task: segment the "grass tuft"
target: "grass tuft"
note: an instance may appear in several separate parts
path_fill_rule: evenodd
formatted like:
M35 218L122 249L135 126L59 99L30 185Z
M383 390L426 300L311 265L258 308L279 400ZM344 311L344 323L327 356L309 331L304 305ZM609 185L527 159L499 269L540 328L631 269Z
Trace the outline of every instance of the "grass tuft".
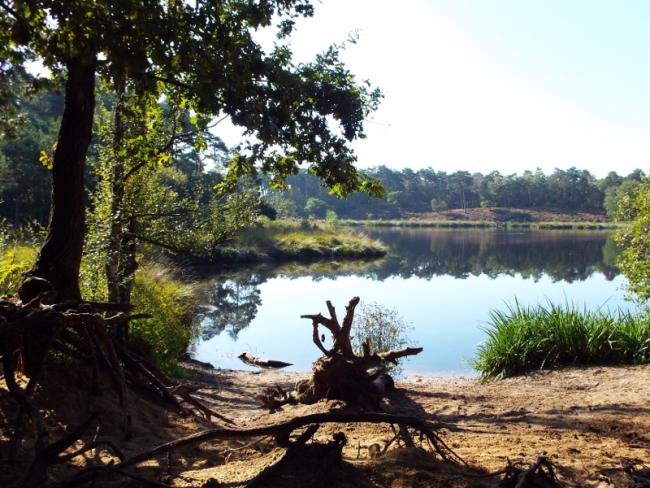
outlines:
M619 311L613 314L600 311L581 310L570 304L559 306L551 303L532 307L525 307L517 303L506 311L491 311L489 326L485 329L488 338L478 349L477 356L471 365L480 372L482 379L500 379L540 369L548 369L572 365L636 364L650 362L650 317L647 313L635 314Z
M137 271L132 296L132 303L138 312L151 314L151 318L131 322L129 340L136 349L163 370L174 375L181 374L179 360L187 350L198 332L194 321L196 310L204 295L204 284L180 280L179 271L167 264L148 262Z

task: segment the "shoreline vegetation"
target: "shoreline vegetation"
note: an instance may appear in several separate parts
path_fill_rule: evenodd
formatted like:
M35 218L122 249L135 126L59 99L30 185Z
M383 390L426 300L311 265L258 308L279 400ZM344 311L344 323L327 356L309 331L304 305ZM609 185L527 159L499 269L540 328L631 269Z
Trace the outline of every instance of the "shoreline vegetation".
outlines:
M478 347L476 356L471 364L479 373L483 380L500 379L524 374L539 370L556 369L571 366L634 365L650 362L650 311L646 309L635 313L619 311L615 312L581 309L570 303L559 305L550 302L546 305L524 306L516 303L505 311L496 310L492 312L489 323L485 330L487 337L485 342Z
M550 230L615 230L626 226L628 224L617 222L585 222L579 221L555 222L551 221L547 222L490 221L454 220L445 220L400 219L396 220L344 220L340 221L340 225L353 227L365 226L370 227L399 227L434 228L460 228L477 229Z
M282 220L280 221L268 221L240 232L237 238L221 247L213 260L226 266L252 264L267 262L285 263L290 262L309 262L327 259L350 260L363 260L380 258L386 255L388 250L384 244L360 232L345 228L336 222L305 220Z
M573 305L549 305L526 308L518 305L505 311L493 311L488 329L486 342L480 347L472 364L483 379L503 378L538 370L573 365L612 364L636 364L650 361L650 315L647 311L639 314L622 313L610 314L599 311L579 310ZM441 221L405 220L397 221L321 221L295 220L263 221L260 225L241 231L238 237L221 248L216 259L224 269L262 263L295 266L312 266L320 261L325 266L335 266L333 260L360 262L382 257L389 252L384 244L350 228L358 225L397 227L408 227L552 230L556 229L589 230L611 229L620 224L597 222L531 222ZM134 336L144 354L167 372L179 373L178 362L196 334L193 316L202 295L198 285L184 276L183 267L164 260L158 262L145 257L136 277L133 301L154 318L133 323ZM13 293L23 275L37 255L37 246L34 240L24 242L5 239L3 245L0 272L0 292L5 295Z

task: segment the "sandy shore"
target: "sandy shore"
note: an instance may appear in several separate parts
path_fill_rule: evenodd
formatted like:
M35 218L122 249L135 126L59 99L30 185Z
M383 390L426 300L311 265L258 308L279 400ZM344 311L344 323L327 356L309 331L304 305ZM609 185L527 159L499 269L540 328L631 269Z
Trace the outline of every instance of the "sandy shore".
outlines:
M388 412L420 416L442 424L441 431L446 442L470 465L493 471L503 468L508 460L530 462L544 452L557 464L559 477L569 486L596 486L603 488L614 486L648 486L639 483L650 471L644 472L650 464L650 365L631 367L599 367L538 373L527 376L486 383L477 380L448 377L416 377L399 383L384 407ZM194 368L194 376L209 385L200 395L216 409L242 426L263 425L310 413L326 410L334 405L323 403L311 406L286 407L280 412L269 414L260 410L255 396L264 388L278 384L286 388L307 375L276 372L212 371ZM391 457L369 460L368 446L376 443L382 446L394 435L387 426L353 425L342 428L350 441L343 453L349 460L376 472L376 486L420 486L408 484L408 460L397 463L404 469L391 468ZM269 461L266 448L249 449L249 456L221 466L183 473L189 480L211 478L231 482L251 475ZM438 482L433 472L426 482L426 470L419 465L417 469L425 479L421 486L434 486ZM320 430L318 436L325 441L341 426L330 426ZM492 486L490 480L475 480L457 486ZM636 482L626 470L638 473Z
M397 449L394 442L386 453L376 458L370 456L373 444L381 450L394 435L389 426L364 424L329 425L321 427L315 439L329 441L333 433L342 431L349 441L343 452L346 463L341 479L329 486L404 487L462 486L466 487L499 486L498 478L485 475L504 468L508 461L529 463L545 452L555 464L563 486L610 488L650 486L650 365L632 367L599 367L548 372L482 384L476 379L417 377L399 383L383 407L387 412L420 416L438 424L441 437L468 463L468 467L451 467L416 449ZM145 400L133 398L128 406L133 422L133 435L129 440L120 435L114 396L106 394L91 400L80 390L45 387L39 394L41 404L56 406L47 422L54 431L76 424L91 410L104 410L100 434L112 438L128 456L162 443L204 430L208 427L195 420L165 413ZM215 441L174 451L171 458L153 459L137 467L139 473L170 485L199 487L212 478L229 487L242 486L284 452L269 438L259 440ZM233 420L240 427L268 425L301 415L343 407L336 402L322 402L309 406L287 406L275 414L262 410L256 397L264 388L277 385L289 388L306 374L274 372L256 373L210 369L188 364L189 378L202 386L197 395L217 411ZM0 485L16 476L16 469L5 465L11 421L15 413L2 382L0 386ZM102 450L94 455L75 459L77 466L111 459L110 452ZM295 481L281 486L303 486L297 477ZM26 445L23 458L29 459L29 449ZM63 475L63 471L52 470L56 477Z

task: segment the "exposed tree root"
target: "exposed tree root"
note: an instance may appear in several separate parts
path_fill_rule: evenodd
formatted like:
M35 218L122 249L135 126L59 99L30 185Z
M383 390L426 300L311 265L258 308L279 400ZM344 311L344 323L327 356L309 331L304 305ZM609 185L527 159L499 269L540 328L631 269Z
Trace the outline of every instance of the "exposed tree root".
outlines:
M288 447L290 443L290 436L296 430L312 424L341 423L384 423L402 425L416 429L430 442L435 452L444 460L466 464L463 460L450 449L446 444L436 433L436 425L421 418L372 412L342 412L335 411L325 413L313 414L294 418L286 422L247 429L234 429L222 428L212 429L166 443L127 459L116 466L121 467L132 466L157 456L168 451L216 439L237 439L272 435L280 447Z
M386 365L390 363L396 364L399 358L421 353L422 348L407 348L402 350L385 352L371 352L369 340L364 341L361 356L354 351L351 342L351 331L356 307L360 301L359 297L354 297L348 303L342 325L338 320L335 308L329 300L325 302L331 317L327 318L320 314L304 315L300 317L310 319L313 327L312 338L315 345L324 354L312 366L313 375L309 380L299 383L294 392L287 392L278 387L268 389L259 397L264 407L274 410L284 405L299 403L311 404L323 399L338 399L353 403L369 410L377 410L382 399L393 385L393 381L386 371ZM332 349L326 349L320 337L318 326L324 326L332 335Z
M261 487L287 464L299 462L306 443L313 436L320 425L330 423L387 423L412 428L419 432L429 443L434 451L442 460L462 464L466 464L436 433L436 425L420 418L371 412L329 412L297 417L285 422L265 426L246 429L234 429L222 428L212 429L168 442L123 460L116 464L104 465L104 469L94 466L80 471L67 480L49 485L48 488L66 488L83 484L95 479L113 474L117 471L126 473L125 469L181 448L217 439L238 439L254 437L273 436L278 445L287 449L284 455L266 468L249 483L249 487ZM336 433L332 442L325 444L314 444L314 449L318 451L323 461L322 470L328 469L327 463L341 463L341 450L347 441L342 433ZM292 442L291 437L294 432L305 427L307 429Z
M200 415L208 423L214 417L232 424L228 419L215 412L191 395L196 388L173 380L133 352L118 338L117 329L132 320L146 316L129 314L131 306L105 303L74 301L52 304L41 303L49 296L45 292L23 305L5 301L0 303L0 354L2 358L3 376L10 395L18 406L8 458L9 462L15 462L16 454L25 434L25 423L28 418L34 428L34 453L32 462L22 482L22 487L36 487L42 484L49 466L66 461L84 452L80 450L66 454L62 454L82 437L95 420L94 416L58 440L51 443L49 430L39 409L33 400L33 394L39 382L51 350L77 366L92 368L93 378L89 393L99 393L99 375L108 375L115 389L123 414L122 428L126 436L130 435L129 391L145 392L182 414ZM29 379L25 387L20 386L16 376L22 371ZM117 447L103 440L119 457L123 457Z
M540 455L534 463L528 468L524 469L515 464L509 463L507 467L502 471L495 474L504 474L502 485L505 488L558 488L562 486L556 477L553 463L544 455Z

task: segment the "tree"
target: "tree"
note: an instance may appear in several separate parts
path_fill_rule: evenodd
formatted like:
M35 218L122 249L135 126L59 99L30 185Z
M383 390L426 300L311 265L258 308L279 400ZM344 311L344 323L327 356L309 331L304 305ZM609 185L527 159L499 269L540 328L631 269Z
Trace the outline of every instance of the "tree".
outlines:
M50 152L56 137L56 133L63 104L63 99L57 92L47 90L30 97L22 94L18 99L21 110L16 117L19 122L11 128L11 133L0 142L0 215L13 222L14 226L19 227L27 222L35 220L42 224L47 222L50 194L50 173L46 167L49 158L44 154Z
M307 215L311 217L320 219L325 217L327 207L326 203L322 200L314 197L310 197L307 201L304 210Z
M314 10L308 0L234 0L230 2L200 2L145 0L126 2L79 0L71 3L54 0L0 1L0 59L17 66L38 59L65 83L65 106L53 159L51 210L47 237L30 275L49 279L62 299L79 297L79 270L84 238L84 172L87 151L91 140L95 100L95 84L97 75L112 83L128 82L143 96L166 97L171 102L192 111L198 123L206 126L213 116L228 115L236 125L244 127L251 138L231 164L228 180L232 185L238 176L259 169L273 174L272 185L278 186L303 163L337 195L346 195L357 189L379 193L379 185L356 172L355 157L347 142L363 136L363 120L376 106L381 94L367 83L359 83L339 59L339 47L333 46L310 63L295 65L285 40L291 33L297 16L311 16ZM253 39L252 31L269 26L277 18L278 44L268 53ZM330 126L332 120L339 124L340 134Z
M618 185L614 186L609 186L604 193L603 207L611 219L622 221L628 221L633 219L634 208L630 204L636 197L638 190L642 183L634 179L626 178Z
M640 301L645 302L650 299L650 178L642 177L641 183L634 194L624 196L619 203L619 213L631 217L631 223L618 234L618 241L623 247L619 260L619 266L628 279L628 289L636 295Z

